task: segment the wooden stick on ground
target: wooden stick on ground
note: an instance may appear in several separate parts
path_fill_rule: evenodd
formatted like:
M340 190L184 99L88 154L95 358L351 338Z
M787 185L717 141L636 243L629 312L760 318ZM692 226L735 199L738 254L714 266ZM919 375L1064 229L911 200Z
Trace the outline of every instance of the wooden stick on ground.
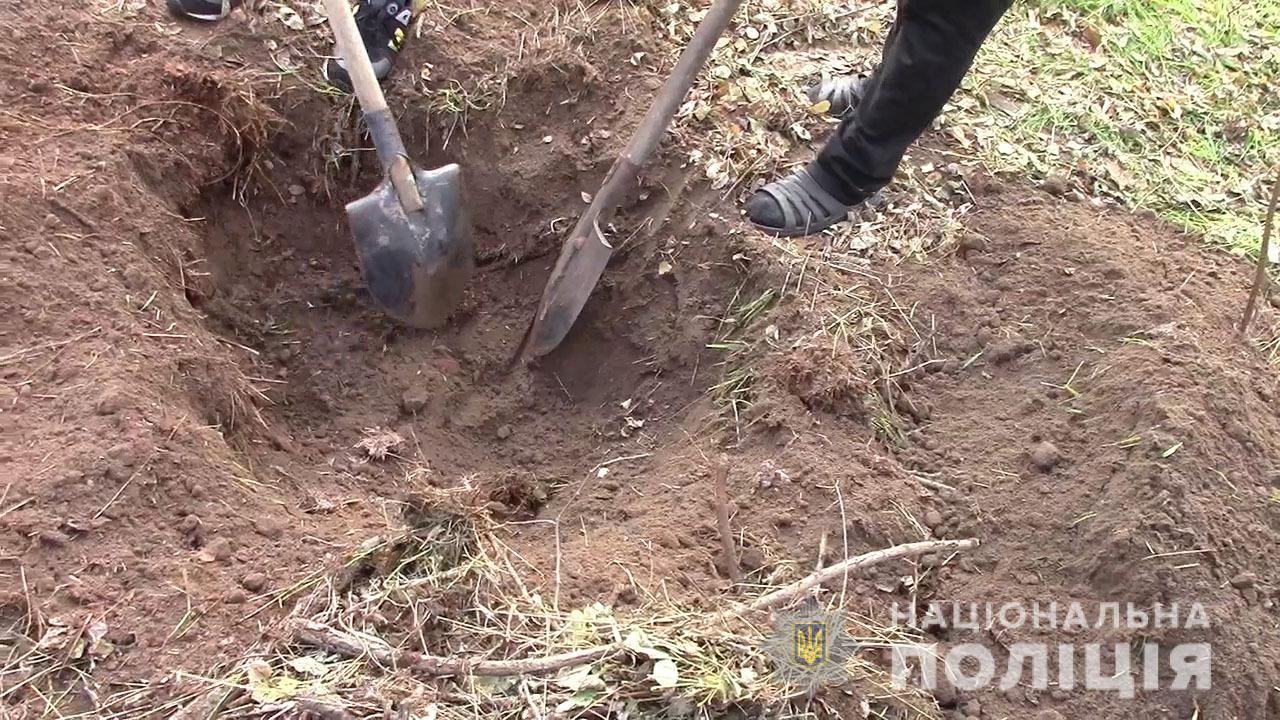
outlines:
M917 556L930 552L966 550L980 545L977 539L929 541L901 545L852 557L811 574L796 582L765 595L746 605L743 609L750 611L772 608L798 598L817 585L836 579L853 570L873 566L893 559Z
M342 631L321 623L303 619L297 619L289 622L293 635L298 642L325 650L347 658L369 658L381 665L408 669L427 676L442 676L463 675L493 677L551 673L564 668L590 663L622 652L622 646L618 644L595 647L546 657L509 660L489 660L465 658L448 658L395 649L379 638Z
M1253 317L1257 300L1262 289L1266 283L1270 249L1270 241L1274 217L1280 197L1280 175L1278 175L1272 187L1267 213L1265 218L1263 234L1253 283L1242 318L1239 331L1243 337L1246 333Z
M712 472L713 491L712 502L715 511L725 562L732 582L736 585L743 583L743 577L730 524L727 480L729 469L727 459L722 458L719 465Z

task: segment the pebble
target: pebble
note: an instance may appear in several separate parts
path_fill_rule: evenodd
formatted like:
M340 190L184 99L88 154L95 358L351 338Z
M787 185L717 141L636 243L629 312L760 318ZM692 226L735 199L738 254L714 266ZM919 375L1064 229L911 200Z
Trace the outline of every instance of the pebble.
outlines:
M513 433L511 426L507 425L502 425L497 429L496 434L497 438L501 440L505 440L511 437Z
M48 529L40 532L38 537L41 543L50 547L63 547L70 541L69 537L60 531L55 529Z
M247 594L242 590L238 589L234 589L227 592L223 597L223 602L226 604L230 604L234 605L244 603L247 599Z
M248 591L257 593L265 589L268 583L268 579L266 575L260 572L252 572L245 576L241 581L241 585Z
M254 522L254 530L259 534L270 539L274 539L278 538L283 534L284 526L281 520L271 517L265 517L259 519Z
M1033 465L1038 469L1044 472L1052 470L1061 460L1061 453L1057 447L1052 443L1048 441L1042 441L1034 446L1030 452L1030 458Z
M184 533L192 533L199 529L201 525L200 519L195 514L187 514L179 521L179 529Z
M638 600L638 595L633 587L628 585L619 589L617 593L617 599L621 604L632 605Z
M402 411L408 414L413 414L422 411L427 405L431 397L424 388L411 388L402 393L400 404Z
M1232 578L1229 582L1234 588L1242 590L1252 588L1257 584L1258 578L1256 574L1251 572L1241 572Z
M962 256L970 252L982 252L986 250L987 244L985 238L976 234L968 234L960 240L959 245L960 252Z
M125 403L125 397L120 393L116 391L108 390L96 402L94 408L95 413L99 415L110 415L116 413L124 407Z
M233 550L231 543L226 537L219 537L209 541L202 550L215 560L220 561L225 561L231 557Z
M1056 196L1063 196L1069 191L1069 182L1066 176L1058 173L1051 173L1041 183L1041 189L1050 194Z
M956 688L945 673L940 673L937 678L937 681L932 691L935 699L940 707L955 707L958 700Z
M924 516L924 523L927 527L932 528L942 525L944 521L941 513L937 510L928 510Z
M741 553L739 558L740 566L744 571L751 572L758 570L764 566L765 562L765 558L762 552L758 548L750 547L744 549Z
M291 184L288 188L289 193L294 196L299 196L305 193L305 189L302 185L298 184Z
M681 546L678 537L672 530L658 530L655 536L655 541L662 547L669 549L675 549Z

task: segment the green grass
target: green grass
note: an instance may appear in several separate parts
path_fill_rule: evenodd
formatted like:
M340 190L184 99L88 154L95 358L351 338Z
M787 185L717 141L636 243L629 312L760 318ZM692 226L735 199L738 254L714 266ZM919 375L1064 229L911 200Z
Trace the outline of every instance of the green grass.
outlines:
M1274 0L1252 3L1216 0L1036 0L1015 5L984 47L968 80L945 114L943 124L962 144L971 143L994 168L1039 177L1052 173L1067 174L1088 192L1110 195L1136 207L1144 207L1230 251L1243 254L1257 253L1268 185L1280 164L1280 95L1274 90L1280 71L1280 4Z

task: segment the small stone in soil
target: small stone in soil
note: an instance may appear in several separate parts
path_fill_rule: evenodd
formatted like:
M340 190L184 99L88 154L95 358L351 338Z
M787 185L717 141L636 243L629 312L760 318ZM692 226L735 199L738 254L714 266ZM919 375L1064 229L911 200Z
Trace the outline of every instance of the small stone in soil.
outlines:
M232 545L228 539L224 537L218 537L207 543L201 551L216 561L224 561L230 558L233 551Z
M510 438L513 433L512 428L508 425L501 425L496 432L497 438L503 440Z
M1242 572L1230 579L1230 584L1237 589L1247 589L1255 586L1258 579L1256 574L1251 572Z
M680 545L678 536L673 532L669 530L659 530L655 537L657 544L665 548L672 549L677 549Z
M1032 463L1035 467L1043 472L1047 472L1051 470L1060 463L1062 458L1061 453L1057 447L1052 443L1048 441L1042 441L1034 446L1030 452L1030 458Z
M1066 194L1069 189L1069 183L1066 177L1057 173L1052 173L1045 178L1041 185L1041 189L1050 194L1056 196L1062 196Z
M126 400L123 394L116 391L108 390L96 401L94 409L96 414L101 415L110 415L119 411L124 407Z
M47 529L39 533L39 539L42 544L51 547L63 547L69 542L70 538L59 530L53 529Z
M983 252L986 248L987 244L985 238L980 235L974 234L968 234L959 241L960 255L964 256L971 252Z
M252 572L245 576L241 581L242 586L248 591L257 593L262 591L267 586L268 580L265 574L258 572Z
M400 404L402 411L408 414L412 414L422 411L427 405L430 399L428 392L423 388L410 388L402 394Z
M254 522L254 530L259 534L270 539L274 539L280 537L283 532L283 524L280 520L269 517L265 517L259 519Z
M201 521L196 515L188 514L181 519L179 523L179 529L184 533L192 533L199 529L201 525Z
M924 516L924 523L928 528L933 528L943 524L944 520L941 513L936 510L928 510Z

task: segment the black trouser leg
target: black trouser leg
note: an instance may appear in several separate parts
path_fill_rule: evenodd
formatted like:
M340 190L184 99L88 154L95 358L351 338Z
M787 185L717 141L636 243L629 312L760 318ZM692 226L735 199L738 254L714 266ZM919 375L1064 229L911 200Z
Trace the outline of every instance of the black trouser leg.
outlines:
M842 123L810 168L819 183L841 201L851 205L889 183L908 146L926 130L959 85L981 45L1013 0L899 0L897 15L883 52L883 59L854 114Z

